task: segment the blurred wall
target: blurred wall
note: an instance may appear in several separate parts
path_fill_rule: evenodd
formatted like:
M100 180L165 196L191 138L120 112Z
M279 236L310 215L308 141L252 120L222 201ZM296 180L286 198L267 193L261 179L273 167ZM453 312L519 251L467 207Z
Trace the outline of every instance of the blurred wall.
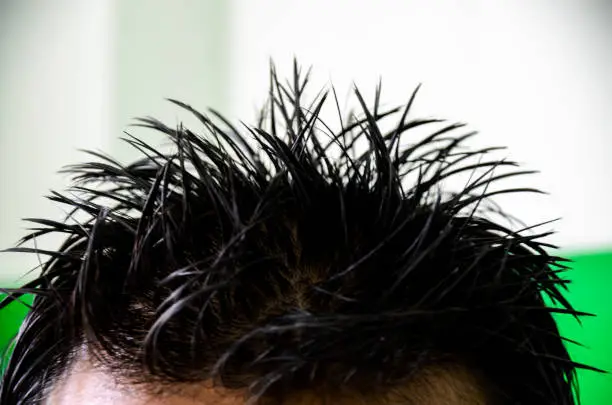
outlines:
M158 139L151 132L128 128L134 117L153 115L171 124L189 120L163 98L175 98L200 106L213 106L222 110L229 108L226 92L228 78L227 37L229 26L226 2L191 0L170 1L158 0L111 0L89 1L63 0L42 1L2 0L0 7L0 246L11 247L25 232L24 217L62 218L64 212L41 197L51 189L63 190L67 179L55 173L63 166L85 159L79 148L101 150L123 160L132 158L135 152L119 139L125 129L143 136L154 145ZM0 259L0 280L14 283L16 278L38 264L33 255L1 254ZM39 240L43 246L56 246L58 239Z
M115 96L112 101L112 153L125 160L133 156L134 150L118 139L124 130L141 135L155 144L151 131L140 131L126 127L133 122L133 117L154 116L170 125L177 125L181 122L197 125L188 114L182 114L178 108L164 99L174 98L203 109L210 106L223 111L229 108L227 85L229 80L228 35L230 28L229 2L214 0L133 0L127 1L113 0L114 10L115 62L114 66L115 78L113 85Z
M108 149L111 118L111 107L113 96L112 11L110 3L104 2L58 0L51 2L37 1L3 0L0 4L0 241L2 248L12 246L24 233L21 218L28 217L60 218L63 213L41 197L53 189L62 189L66 180L55 173L61 167L80 158L77 148ZM0 280L14 282L15 275L35 266L37 260L29 255L1 254L0 259Z

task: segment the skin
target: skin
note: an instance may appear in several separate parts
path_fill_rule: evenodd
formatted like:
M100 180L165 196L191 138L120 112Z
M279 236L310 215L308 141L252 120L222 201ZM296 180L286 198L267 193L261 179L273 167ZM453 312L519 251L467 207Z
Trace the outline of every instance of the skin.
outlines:
M117 384L110 374L94 367L86 361L79 361L69 372L67 376L59 381L52 389L44 405L69 405L85 403L91 405L251 405L246 398L245 392L214 387L205 383L179 390L171 394L153 394L140 391L134 387ZM304 405L323 405L327 404L358 405L378 404L401 405L484 405L488 404L477 380L473 373L459 367L452 371L437 368L424 371L420 379L392 392L384 393L376 398L348 397L319 399L309 392L297 393L291 398L284 399L281 404ZM256 404L264 404L260 401Z
M135 388L118 384L109 373L94 367L87 362L80 362L72 368L68 376L60 381L52 390L44 405L65 405L79 403L91 405L220 405L233 405L246 404L244 393L216 388L204 384L200 387L193 387L189 390L182 390L181 394L154 395Z

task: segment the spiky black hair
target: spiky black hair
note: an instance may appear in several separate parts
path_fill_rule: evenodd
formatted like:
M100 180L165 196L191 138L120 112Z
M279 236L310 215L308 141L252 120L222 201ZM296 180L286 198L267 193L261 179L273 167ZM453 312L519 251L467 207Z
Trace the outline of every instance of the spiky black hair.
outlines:
M368 107L358 89L355 93L363 114L340 122L340 130L333 131L318 118L328 93L320 93L311 104L303 101L308 75L302 75L296 65L292 83L282 84L272 69L269 102L257 125L238 129L213 109L207 116L178 101L170 101L194 114L204 127L201 135L181 126L173 129L152 118L140 119L139 125L165 133L174 145L173 153L164 153L131 135L124 139L143 155L128 166L93 151L96 161L67 167L74 183L68 194L54 193L48 198L71 209L66 222L29 218L37 226L21 243L52 233L65 235L65 242L55 252L21 246L8 250L49 256L39 277L7 295L0 309L28 293L36 296L16 340L0 387L0 404L29 404L39 401L84 347L115 374L133 382L175 383L214 380L228 387L248 387L255 396L316 385L369 387L398 384L428 365L464 364L482 373L503 404L574 404L575 369L588 366L572 362L553 318L554 312L580 316L563 296L565 260L547 253L551 247L529 228L516 230L483 208L494 194L538 191L534 188L497 188L503 179L528 173L515 168L514 162L491 158L494 148L471 150L462 147L474 133L463 133L463 125L410 117L416 90L405 107L381 111L378 90L373 107ZM469 183L459 192L447 193L442 186L446 180L470 173ZM417 129L433 127L431 134L419 140L409 137ZM394 117L398 121L387 131L383 124Z

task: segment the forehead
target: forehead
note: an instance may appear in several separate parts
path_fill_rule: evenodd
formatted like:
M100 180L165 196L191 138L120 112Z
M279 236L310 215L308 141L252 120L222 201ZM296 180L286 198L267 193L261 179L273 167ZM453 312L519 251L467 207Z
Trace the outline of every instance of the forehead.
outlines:
M214 387L208 383L192 384L184 389L173 390L174 393L153 393L138 389L134 386L119 385L108 372L93 367L85 362L77 362L70 372L56 383L44 405L71 405L78 403L93 405L251 405L244 391ZM365 398L355 393L342 394L340 399L338 395L328 395L324 398L314 391L298 392L281 401L260 401L256 404L272 404L310 405L327 404L350 405L408 405L416 404L423 405L487 405L482 388L482 381L465 368L457 367L452 370L437 368L432 368L423 371L418 378L402 387L376 396Z
M209 387L204 384L199 387L194 387L188 392L183 390L180 394L153 394L141 391L133 387L121 386L106 372L84 365L78 365L68 375L57 383L46 400L45 405L71 405L75 403L93 405L242 405L246 404L245 397L241 392Z

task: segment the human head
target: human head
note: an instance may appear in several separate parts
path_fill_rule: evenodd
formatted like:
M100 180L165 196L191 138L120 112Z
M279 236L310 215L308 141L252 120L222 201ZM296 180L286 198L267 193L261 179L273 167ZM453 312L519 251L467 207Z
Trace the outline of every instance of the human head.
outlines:
M74 183L70 194L53 193L50 199L71 209L66 223L33 218L37 227L22 243L52 232L66 235L63 245L55 251L21 247L12 250L49 256L38 278L10 294L1 307L29 292L36 296L14 346L0 390L0 404L31 404L54 397L60 403L90 383L117 404L116 394L158 404L273 402L283 403L386 404L572 404L577 364L571 361L555 323L552 313L578 314L562 296L564 260L549 253L543 235L511 229L500 212L491 209L490 198L499 194L537 190L495 187L506 178L521 175L513 162L490 158L493 148L470 150L462 146L474 133L463 133L463 125L410 117L414 94L405 107L380 112L378 91L373 108L355 91L363 114L342 123L334 133L318 118L327 96L323 95L308 104L302 100L307 78L296 71L292 85L283 85L272 72L270 101L257 125L240 130L212 110L207 116L180 102L170 101L195 114L203 126L201 135L181 126L175 129L148 117L138 124L162 132L174 143L174 152L163 153L134 136L126 139L143 157L127 166L95 152L96 161L68 167ZM442 188L446 180L472 173L465 187L451 194ZM413 130L433 127L430 137L410 139ZM384 131L381 122L396 118L396 124ZM544 297L557 305L547 307Z

